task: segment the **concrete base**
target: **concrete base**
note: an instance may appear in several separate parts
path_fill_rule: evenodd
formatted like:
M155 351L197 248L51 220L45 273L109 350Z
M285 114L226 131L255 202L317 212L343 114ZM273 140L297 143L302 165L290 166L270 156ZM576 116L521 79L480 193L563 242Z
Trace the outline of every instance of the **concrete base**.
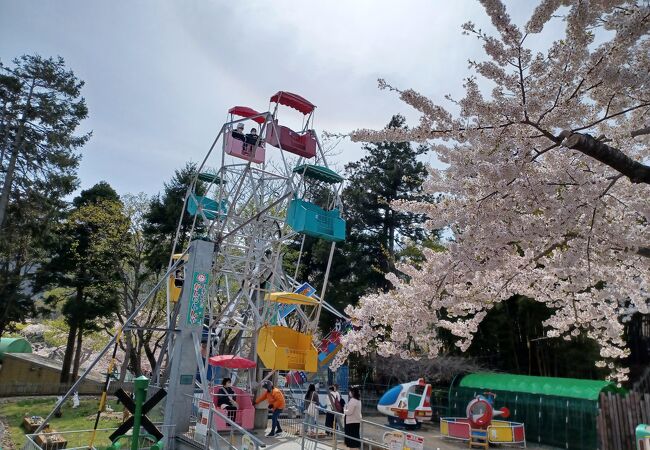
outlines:
M263 430L267 429L269 410L265 408L263 409L255 409L254 426L254 430Z

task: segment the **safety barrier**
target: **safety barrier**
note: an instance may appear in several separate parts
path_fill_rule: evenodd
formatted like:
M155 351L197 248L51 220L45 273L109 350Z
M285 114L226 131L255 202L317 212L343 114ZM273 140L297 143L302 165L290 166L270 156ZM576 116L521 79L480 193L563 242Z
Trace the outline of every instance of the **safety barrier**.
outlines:
M420 450L424 448L424 438L418 435L411 433L402 433L389 426L370 421L366 419L362 419L360 426L360 437L359 441L362 450L379 449L387 449L394 448L386 441L385 436L388 434L392 435L399 433L403 435L405 441L402 448L407 449ZM305 450L307 442L322 442L331 446L332 449L340 448L346 436L345 432L335 424L342 423L344 414L335 412L324 408L318 408L320 413L331 414L335 416L334 427L328 427L318 423L309 423L307 417L302 423L302 427L301 431L302 441L301 448ZM328 433L332 435L324 440L316 437ZM316 433L309 433L310 430L316 430Z
M516 444L525 447L526 443L525 432L525 427L523 423L495 420L487 427L488 442L496 444ZM443 437L462 440L470 440L471 427L468 418L452 417L440 418L440 432Z
M452 418L446 417L448 418L440 418L440 425L441 435L445 437L453 438L454 439L469 440L470 436L471 427L467 418Z
M521 444L525 447L526 440L525 435L525 428L523 423L494 420L488 428L488 439L490 443L500 443Z

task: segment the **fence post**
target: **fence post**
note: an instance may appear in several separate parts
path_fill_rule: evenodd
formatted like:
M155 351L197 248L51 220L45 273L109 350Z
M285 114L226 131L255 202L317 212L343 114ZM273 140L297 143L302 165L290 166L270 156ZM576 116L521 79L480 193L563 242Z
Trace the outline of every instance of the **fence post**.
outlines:
M361 420L360 425L360 437L361 441L360 446L361 444L361 450L365 449L364 448L364 443L365 437L363 429L364 429L364 422L365 421Z
M209 450L210 448L210 441L212 437L212 411L213 405L210 405L210 407L208 410L208 423L206 435L205 446L205 450Z

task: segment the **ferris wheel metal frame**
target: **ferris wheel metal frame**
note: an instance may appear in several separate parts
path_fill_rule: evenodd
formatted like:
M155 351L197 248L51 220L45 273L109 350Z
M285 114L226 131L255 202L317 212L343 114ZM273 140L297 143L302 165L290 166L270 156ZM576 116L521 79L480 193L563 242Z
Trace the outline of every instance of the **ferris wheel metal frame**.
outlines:
M279 136L287 131L278 123L278 110L284 93L280 92L270 99L276 100L273 112L259 113L244 107L231 108L228 120L224 123L198 170L185 198L184 209L189 205L194 205L195 226L197 220L202 222L206 230L202 237L215 245L210 270L212 280L205 303L207 307L207 321L197 330L185 337L185 346L176 335L168 353L168 367L188 366L188 360L199 365L202 396L207 399L209 395L207 376L208 358L201 354L201 338L207 341L207 355L224 343L233 332L238 340L233 348L238 352L246 352L248 357L257 360L258 333L263 325L275 321L290 325L278 317L278 306L267 300L272 293L280 291L292 292L301 284L295 279L302 255L305 235L303 235L293 278L284 271L283 251L289 243L295 242L299 235L286 221L291 201L299 195L309 193L304 171L297 170L305 160L304 155L296 158L284 150ZM318 325L325 295L336 242L332 241L323 283L312 304L293 306L292 327L308 335L310 340ZM231 162L228 147L232 141L234 128L238 124L252 122L261 124L260 134L253 144L253 157L247 163ZM305 116L300 134L309 133L316 145L315 161L327 169L327 162L320 142L313 129L313 107ZM219 170L210 172L212 178L201 197L194 192L219 142L221 146ZM251 160L264 144L262 136L275 140L279 158L261 162ZM171 370L169 385L177 385L176 394L169 399L175 404L190 392L179 384L181 372ZM330 193L325 209L340 208L340 187ZM166 411L165 420L174 423L184 419L184 413L170 407ZM175 319L172 313L169 291L167 296L169 328L174 328ZM244 113L245 118L235 118L236 113ZM180 349L193 346L193 352ZM299 97L288 93L291 101ZM192 257L191 243L187 251ZM341 315L328 305L327 309ZM179 237L177 232L174 248Z
M195 389L195 374L198 365L201 381L199 387L201 397L207 399L210 393L206 378L208 359L203 357L201 342L207 332L208 354L234 331L241 332L236 348L238 352L246 351L257 360L255 334L275 316L278 321L277 307L269 298L271 293L279 291L292 292L302 284L296 279L305 240L304 230L293 277L284 271L282 251L302 234L290 227L287 218L296 197L307 192L306 169L304 154L296 158L282 146L282 139L291 133L308 138L315 146L314 159L327 169L327 161L320 142L313 129L314 105L297 95L281 91L270 98L275 107L262 114L245 107L230 108L228 120L223 124L202 162L185 196L167 271L71 387L59 400L44 422L48 421L112 347L114 360L119 337L163 286L167 285L166 315L167 321L165 344L155 369L154 380L160 386L166 384L168 392L165 408L165 424L174 424L177 432L187 430ZM254 155L261 146L275 146L277 157L259 164L250 160L244 164L229 156L227 140L231 139L236 124L252 122L262 125L257 140L252 145ZM315 333L323 307L338 317L345 317L324 301L336 242L342 239L334 239L331 243L323 284L312 296L313 300L309 305L293 305L291 324L310 334ZM281 104L304 113L302 129L296 133L278 122L278 111ZM188 247L177 250L183 215L193 202L195 210ZM338 189L332 191L322 215L332 212L340 213L340 198L341 176ZM170 287L177 273L184 273L183 284L173 302ZM203 172L214 158L213 151L221 145L219 169L208 173ZM204 195L198 196L195 191L202 175L207 182ZM200 220L206 231L199 235L196 226ZM161 377L164 367L167 377Z

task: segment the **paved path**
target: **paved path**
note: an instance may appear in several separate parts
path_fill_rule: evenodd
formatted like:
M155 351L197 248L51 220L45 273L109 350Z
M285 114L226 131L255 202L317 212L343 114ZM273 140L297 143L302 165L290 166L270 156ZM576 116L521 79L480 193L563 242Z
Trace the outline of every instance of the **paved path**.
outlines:
M467 442L449 439L441 437L438 427L431 426L417 431L416 434L425 438L424 450L444 450L467 449ZM256 436L267 444L267 449L278 450L301 450L302 438L286 433L280 436L270 438L263 435L270 430L266 430L264 434L261 431L255 432ZM336 448L331 438L327 438L323 437L316 442L312 439L307 440L305 446L305 450L331 450L337 448L340 449L344 448L340 439ZM364 429L365 438L380 443L384 432L384 429ZM541 446L535 443L527 445L527 450L555 450L551 447ZM516 449L516 446L503 446L502 449Z

